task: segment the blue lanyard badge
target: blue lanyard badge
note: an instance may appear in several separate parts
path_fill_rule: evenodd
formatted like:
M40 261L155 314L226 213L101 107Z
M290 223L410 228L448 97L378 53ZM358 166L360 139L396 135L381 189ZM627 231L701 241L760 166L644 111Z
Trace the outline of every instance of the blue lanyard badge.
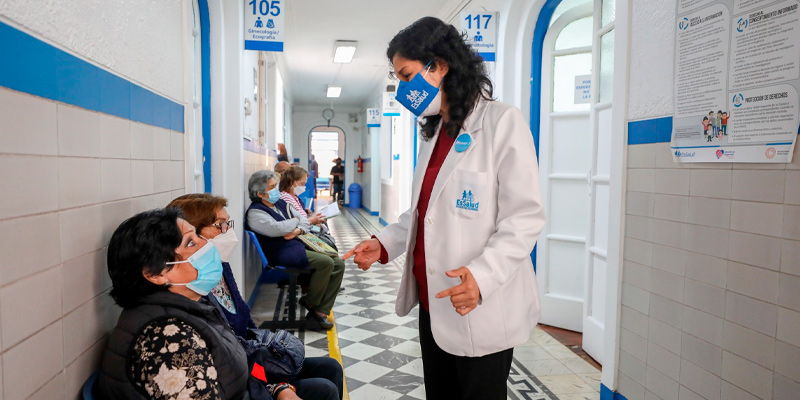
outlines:
M462 133L464 134L459 135L456 140L454 146L456 152L463 152L469 148L472 139L471 135L467 133Z

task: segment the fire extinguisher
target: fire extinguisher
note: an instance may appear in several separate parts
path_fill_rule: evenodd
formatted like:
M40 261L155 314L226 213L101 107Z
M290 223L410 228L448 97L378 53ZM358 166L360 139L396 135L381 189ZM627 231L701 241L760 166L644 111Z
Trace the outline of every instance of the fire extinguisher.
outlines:
M362 173L363 173L363 159L359 156L357 159L357 172Z

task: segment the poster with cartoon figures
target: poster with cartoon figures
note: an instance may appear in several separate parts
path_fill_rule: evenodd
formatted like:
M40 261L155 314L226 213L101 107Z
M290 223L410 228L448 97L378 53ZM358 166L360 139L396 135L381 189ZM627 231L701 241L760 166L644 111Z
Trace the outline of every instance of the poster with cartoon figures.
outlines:
M759 162L786 163L791 161L800 127L800 22L800 0L677 0L677 9L674 69L675 73L674 110L671 148L675 162Z

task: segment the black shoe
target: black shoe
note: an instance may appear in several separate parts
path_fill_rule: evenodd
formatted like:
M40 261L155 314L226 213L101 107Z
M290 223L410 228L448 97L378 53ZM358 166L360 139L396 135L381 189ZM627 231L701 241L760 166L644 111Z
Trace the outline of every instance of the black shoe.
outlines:
M306 309L311 313L315 313L315 310L308 304L306 300L306 296L302 296L298 301L299 304Z
M306 319L315 321L319 326L322 330L328 330L332 329L334 325L325 317L319 316L316 312L312 311L307 314Z

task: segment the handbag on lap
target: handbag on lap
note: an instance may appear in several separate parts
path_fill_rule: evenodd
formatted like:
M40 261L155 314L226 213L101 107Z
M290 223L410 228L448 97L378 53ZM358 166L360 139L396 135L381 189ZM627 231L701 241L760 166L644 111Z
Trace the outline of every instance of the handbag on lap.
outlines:
M305 233L296 237L303 242L307 249L313 251L333 257L339 256L337 250L332 247L316 235L312 233Z

